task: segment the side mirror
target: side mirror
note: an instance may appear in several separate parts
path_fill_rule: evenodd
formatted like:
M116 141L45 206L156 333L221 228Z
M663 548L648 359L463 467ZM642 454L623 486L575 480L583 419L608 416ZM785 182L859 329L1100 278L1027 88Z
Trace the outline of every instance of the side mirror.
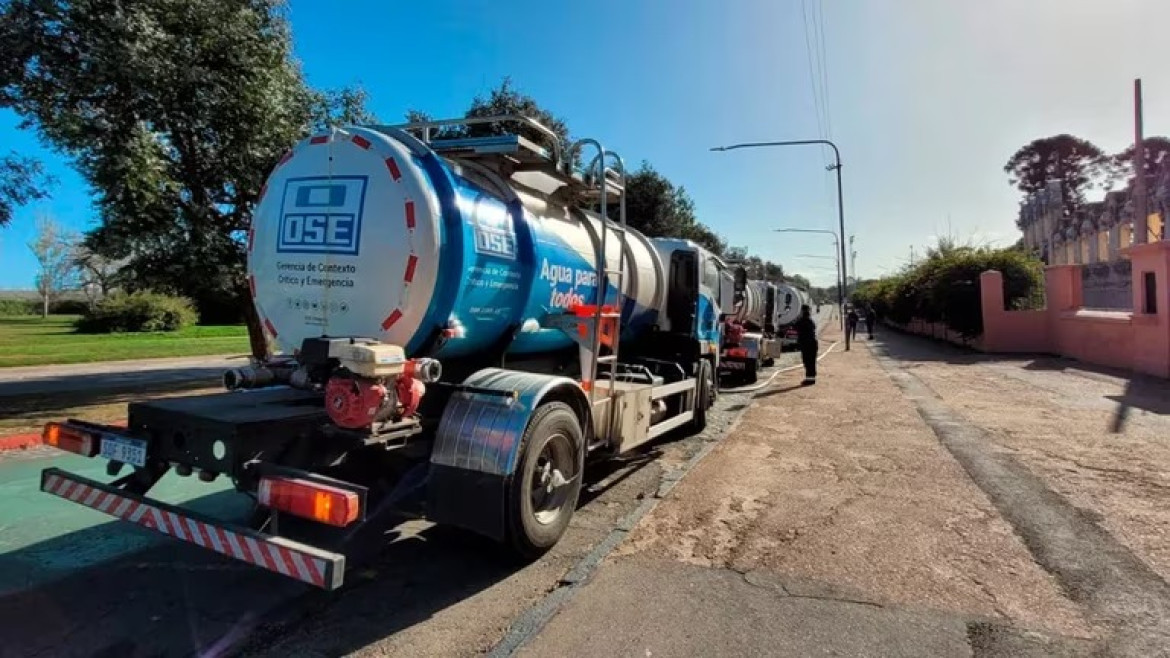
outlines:
M748 280L748 276L746 270L743 266L736 266L734 274L734 283L736 292L740 293L746 290Z

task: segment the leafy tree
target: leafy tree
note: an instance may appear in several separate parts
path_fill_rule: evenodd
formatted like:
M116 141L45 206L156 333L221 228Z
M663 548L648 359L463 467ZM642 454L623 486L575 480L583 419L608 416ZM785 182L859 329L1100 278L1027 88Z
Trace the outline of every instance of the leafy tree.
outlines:
M801 289L808 291L812 289L811 283L805 276L798 274L791 274L786 277L787 282Z
M533 119L552 131L563 147L568 148L573 141L566 122L544 108L532 97L519 91L510 77L505 77L500 84L485 96L476 96L464 114L464 118L486 118L495 116L518 115ZM518 134L545 148L552 148L549 136L529 125L510 121L440 128L432 132L432 139L467 137L481 137L506 134ZM410 123L433 121L428 113L416 110L407 110L406 119ZM580 167L580 154L574 154L573 164L575 169Z
M74 250L72 257L73 262L78 274L78 286L86 296L88 304L92 308L99 300L108 296L123 283L125 263L112 260L94 251L83 244L79 244Z
M37 221L35 239L28 245L37 260L39 270L35 281L37 290L42 302L42 317L48 317L50 304L60 293L72 287L76 279L76 268L73 257L74 250L78 242L78 236L65 228L48 215L42 215Z
M89 249L113 259L124 259L134 284L192 297L204 315L245 313L255 354L268 351L244 280L245 236L263 181L284 151L312 128L333 120L365 120L364 95L359 89L325 94L308 89L292 56L289 29L280 0L141 0L131 3L114 0L10 0L0 5L0 40L6 51L0 67L0 107L12 108L47 141L72 159L95 192L102 225L86 239Z
M14 208L47 197L47 189L55 181L45 173L42 164L35 160L17 155L14 151L7 155L0 158L0 226L5 226L11 221Z
M1089 141L1066 134L1062 134L1034 140L1013 154L1004 167L1012 184L1025 194L1030 194L1044 188L1049 180L1061 180L1066 208L1071 212L1084 202L1084 194L1105 171L1107 160L1103 151Z
M697 220L693 201L683 187L678 187L644 160L638 169L627 176L626 189L627 218L630 226L650 237L674 237L690 239L719 255L724 255L729 251L726 242L708 227Z
M1170 165L1170 139L1162 136L1151 136L1143 139L1145 150L1145 163L1144 170L1147 176L1155 173L1162 167ZM1110 157L1109 162L1110 167L1109 178L1110 184L1131 179L1134 175L1135 146L1131 145L1123 151Z

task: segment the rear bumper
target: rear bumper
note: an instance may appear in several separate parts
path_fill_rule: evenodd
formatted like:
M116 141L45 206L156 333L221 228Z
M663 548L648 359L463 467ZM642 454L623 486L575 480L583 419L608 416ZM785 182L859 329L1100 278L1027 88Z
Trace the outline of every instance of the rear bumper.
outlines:
M321 550L308 545L255 531L247 528L214 520L192 511L140 496L54 468L42 471L41 490L179 540L187 542L326 590L334 590L342 585L345 568L345 555Z

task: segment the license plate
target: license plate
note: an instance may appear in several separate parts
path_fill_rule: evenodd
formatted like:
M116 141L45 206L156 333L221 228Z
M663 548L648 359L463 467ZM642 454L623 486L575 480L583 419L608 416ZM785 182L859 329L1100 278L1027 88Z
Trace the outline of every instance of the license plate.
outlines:
M737 370L745 368L745 363L740 361L722 361L721 366L727 369L732 369Z
M100 455L110 460L129 464L144 468L146 459L146 441L120 437L106 436L102 437Z

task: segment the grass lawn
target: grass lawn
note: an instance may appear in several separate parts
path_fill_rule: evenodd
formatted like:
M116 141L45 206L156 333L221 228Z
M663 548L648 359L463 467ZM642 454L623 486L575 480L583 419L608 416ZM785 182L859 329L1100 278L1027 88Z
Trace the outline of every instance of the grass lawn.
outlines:
M46 321L39 317L0 317L0 367L74 363L188 356L250 353L247 332L245 326L196 326L169 333L81 334L74 332L73 326L76 316L50 316Z

